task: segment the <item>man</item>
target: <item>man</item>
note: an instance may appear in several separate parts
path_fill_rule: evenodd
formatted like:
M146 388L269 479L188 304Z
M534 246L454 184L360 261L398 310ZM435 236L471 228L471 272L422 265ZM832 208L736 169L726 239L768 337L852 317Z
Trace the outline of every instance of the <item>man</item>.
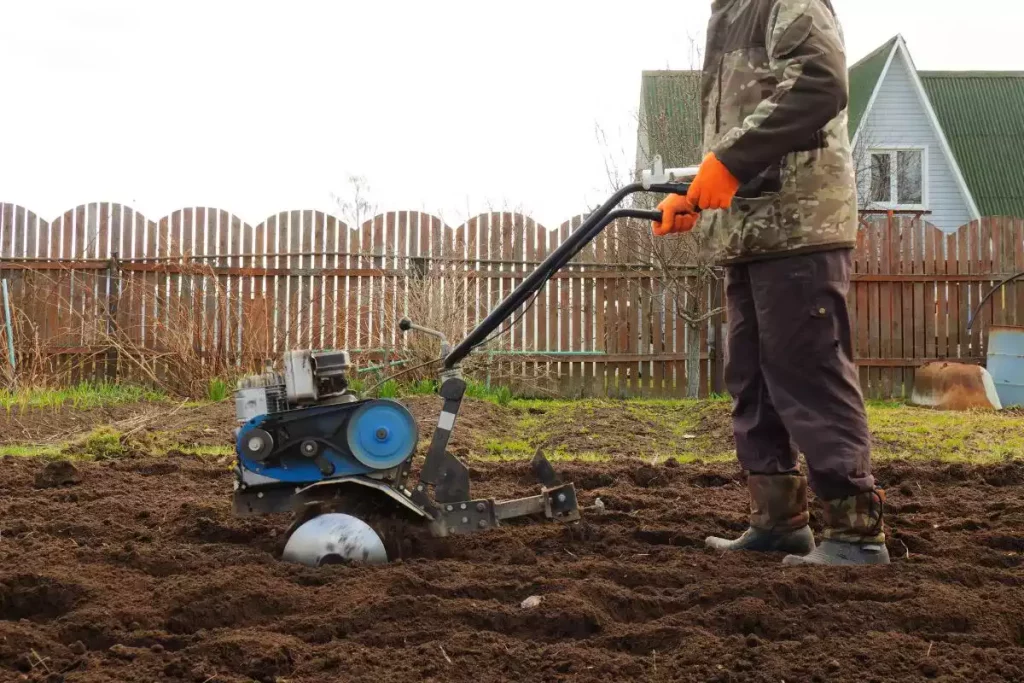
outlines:
M698 220L719 264L725 267L728 328L725 383L734 400L733 423L739 461L748 474L751 515L748 529L736 540L708 537L707 546L723 550L786 551L785 564L888 564L882 522L883 491L876 488L870 469L870 437L853 354L846 298L857 231L856 187L847 128L848 83L842 33L830 0L714 0L701 87L705 157L686 197L672 194L660 205L662 220L653 224L656 235L692 230ZM824 541L817 547L808 524L807 479L799 473L797 448L806 455L811 489L824 505Z

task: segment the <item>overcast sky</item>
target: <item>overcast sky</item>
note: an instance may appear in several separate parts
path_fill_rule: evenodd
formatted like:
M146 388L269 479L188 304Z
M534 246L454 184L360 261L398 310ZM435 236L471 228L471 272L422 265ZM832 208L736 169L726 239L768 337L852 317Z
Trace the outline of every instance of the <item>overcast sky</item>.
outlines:
M608 191L604 162L628 163L634 151L640 74L643 69L690 68L691 38L702 42L711 0L638 3L566 0L386 2L293 0L270 3L235 0L0 0L0 201L23 204L50 218L77 204L96 200L131 203L154 219L182 206L218 206L255 223L279 209L332 208L331 193L346 193L348 174L365 175L379 209L421 209L439 213L452 225L487 207L524 209L549 227L603 199ZM897 33L903 34L919 69L1024 70L1019 35L1024 6L1019 0L833 0L845 28L850 64ZM598 142L596 126L607 131L608 145Z

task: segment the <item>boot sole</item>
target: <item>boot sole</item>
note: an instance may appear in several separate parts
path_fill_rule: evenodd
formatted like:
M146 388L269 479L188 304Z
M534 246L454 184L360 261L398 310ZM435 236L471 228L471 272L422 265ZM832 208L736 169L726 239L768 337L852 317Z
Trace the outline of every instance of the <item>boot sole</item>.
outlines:
M877 553L868 553L862 550L856 553L857 557L845 557L826 554L825 546L818 548L821 552L812 552L805 555L791 554L786 556L781 563L786 566L885 566L891 564L889 553L886 547Z

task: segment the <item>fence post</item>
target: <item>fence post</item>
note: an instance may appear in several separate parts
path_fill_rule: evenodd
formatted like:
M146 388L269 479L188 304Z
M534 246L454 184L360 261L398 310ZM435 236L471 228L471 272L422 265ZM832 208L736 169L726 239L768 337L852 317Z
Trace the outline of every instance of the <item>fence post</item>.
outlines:
M2 288L7 344L9 357L12 373L12 378L16 383L16 357L13 336L13 329L8 290L8 282L5 277L2 281Z
M722 312L717 312L710 318L709 343L709 351L711 363L711 380L712 384L711 391L715 394L725 394L724 369L724 354L725 344L723 338L724 329ZM711 297L710 310L714 311L723 306L724 302L724 279L713 278L711 282Z
M120 275L119 253L114 250L108 262L106 272L106 288L108 300L106 333L108 341L108 347L105 360L104 379L109 381L111 380L116 382L118 373L118 354L117 345L113 342L117 328L116 316L118 310Z

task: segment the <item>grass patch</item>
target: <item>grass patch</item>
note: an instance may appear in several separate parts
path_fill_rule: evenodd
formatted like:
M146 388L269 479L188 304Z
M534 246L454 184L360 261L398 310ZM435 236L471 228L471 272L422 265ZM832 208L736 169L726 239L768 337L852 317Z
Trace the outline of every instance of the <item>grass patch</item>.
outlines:
M95 429L84 436L62 446L44 446L34 452L30 449L26 454L50 455L55 454L72 459L95 461L111 460L135 456L142 457L160 457L174 451L202 457L218 458L235 454L231 443L212 445L181 444L177 439L177 435L172 432L146 432L122 433L108 426L103 426Z
M504 460L519 460L532 458L537 448L524 440L494 438L490 438L484 442L481 456L483 459Z
M944 412L899 405L868 404L869 423L874 439L874 457L878 459L922 459L981 464L998 462L1024 457L1024 417L1018 414L984 411L960 412Z
M403 382L396 379L388 379L376 385L367 386L366 382L362 379L354 379L349 382L349 390L360 395L369 390L371 395L378 398L393 399L400 399L404 397L431 395L437 394L439 387L439 382L435 379L422 379L411 382ZM489 386L484 383L473 380L466 380L465 398L484 400L503 406L509 405L517 398L511 388L502 385L494 386Z
M431 395L437 393L439 386L437 380L427 379L421 379L412 383L408 388L407 393L414 396Z
M503 400L515 417L515 425L507 435L491 435L476 449L472 450L473 456L483 459L518 460L530 458L541 447L550 460L568 460L603 461L627 455L658 462L672 456L682 461L708 458L709 453L722 452L722 448L700 440L695 435L701 412L710 403L697 401L592 399L574 400L528 399L495 396L487 399L500 404Z
M226 400L231 394L231 389L227 382L222 379L216 378L210 380L207 390L207 400L211 402L220 402Z
M469 398L489 401L503 405L507 405L513 400L514 396L510 388L503 386L488 386L487 384L473 380L467 380L467 385L465 396Z
M228 456L234 456L235 452L234 447L230 445L221 446L213 445L190 445L188 446L182 446L175 449L183 453L200 457L218 458Z
M471 459L527 461L541 447L550 459L601 462L624 457L634 457L657 463L672 457L682 463L697 461L712 462L735 460L730 414L731 402L726 396L704 400L647 398L566 400L516 397L506 388L470 383L467 391L473 398L505 406L512 425L506 430L492 431L467 444ZM875 460L908 459L986 464L1024 457L1024 415L1019 412L943 412L909 406L899 401L869 401L867 407ZM174 450L205 457L218 458L234 456L233 443L202 446L179 443L176 433L146 432L123 435L109 428L100 428L71 444L0 446L0 456L58 456L95 460L118 458L131 454L161 455ZM13 395L0 392L0 403L10 410L13 406L38 407L62 406L89 407L165 399L162 395L134 387L115 385L83 385L63 391L34 390ZM437 383L427 380L415 384L382 386L382 395L419 395L435 393Z
M377 389L376 394L378 398L385 399L396 399L402 394L400 386L396 380L390 379L381 384Z
M64 448L63 453L69 456L93 460L110 460L122 458L130 453L126 438L119 431L107 426L97 428L79 440L68 445Z
M69 406L78 409L86 409L141 402L156 402L166 400L166 396L159 392L137 386L106 383L82 383L75 386L61 389L37 388L28 388L13 392L6 390L0 390L0 406L9 411L16 409L51 409Z
M51 457L60 456L62 449L60 446L48 445L27 445L13 444L11 445L0 445L0 457L8 456L17 457Z
M505 435L492 435L471 453L481 460L520 460L530 458L539 446L551 460L579 459L597 461L629 455L658 463L672 457L682 463L696 461L715 462L735 460L729 399L717 398L711 400L645 399L592 399L582 400L512 399L508 405L516 414L515 426ZM1024 457L1024 416L1018 413L988 412L943 412L911 407L900 401L869 401L867 407L875 460L909 459L986 464Z

